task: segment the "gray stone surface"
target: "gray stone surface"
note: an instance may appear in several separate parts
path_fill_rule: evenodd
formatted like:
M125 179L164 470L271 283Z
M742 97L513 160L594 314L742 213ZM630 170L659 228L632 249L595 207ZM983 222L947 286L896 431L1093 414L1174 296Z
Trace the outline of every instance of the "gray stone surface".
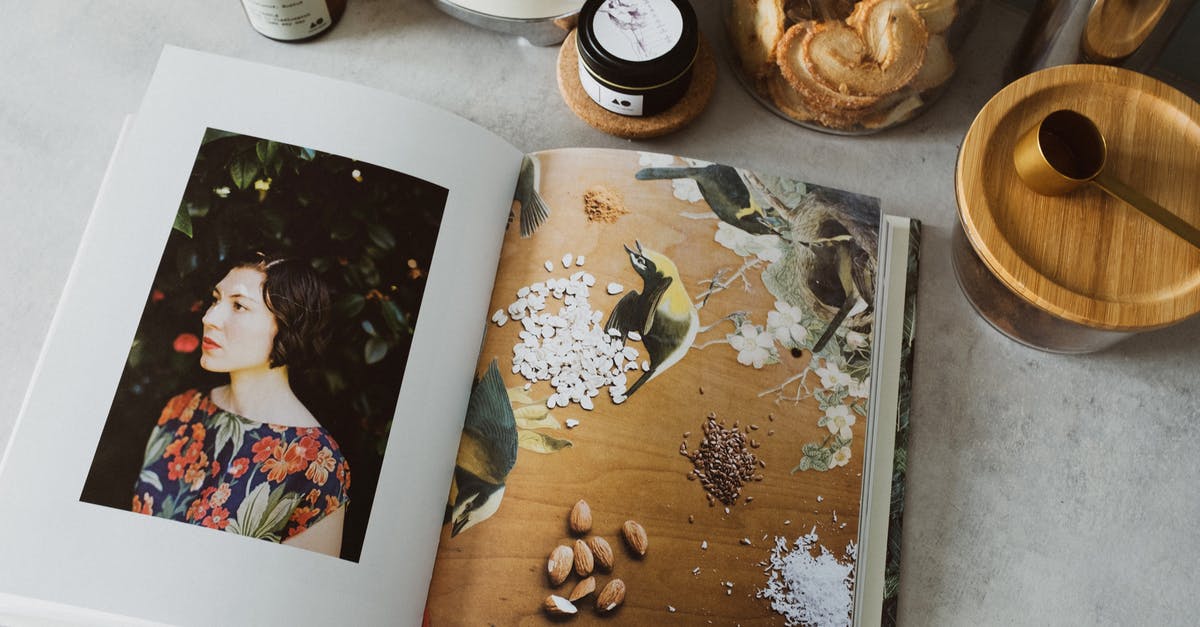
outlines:
M692 126L668 138L634 143L598 134L574 117L559 99L554 78L555 49L537 48L454 21L423 1L352 0L344 21L322 40L300 46L273 42L254 33L234 0L45 1L4 5L6 25L0 48L0 310L0 336L7 340L0 368L0 445L7 442L124 114L135 111L163 43L169 43L341 78L417 98L467 117L526 149L581 145L657 150L722 161L879 196L891 212L919 217L925 224L901 601L901 622L912 625L1075 624L1193 624L1200 613L1200 532L1200 463L1200 318L1137 337L1100 354L1073 358L1040 353L1003 338L977 317L956 286L948 255L955 213L953 167L959 143L975 112L1000 85L1000 69L1022 23L1020 14L989 3L962 56L963 66L950 91L926 115L903 127L871 137L847 139L802 130L765 111L740 88L722 61L717 92L708 110ZM710 38L719 39L719 19L712 0L699 0L703 29ZM97 311L96 333L104 333L104 311ZM70 437L70 416L62 417L64 437Z

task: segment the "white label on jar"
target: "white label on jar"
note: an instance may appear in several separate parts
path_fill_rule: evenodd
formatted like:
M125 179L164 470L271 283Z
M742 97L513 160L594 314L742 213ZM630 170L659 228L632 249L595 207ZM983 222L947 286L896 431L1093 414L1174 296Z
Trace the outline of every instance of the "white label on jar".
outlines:
M332 20L325 0L241 0L252 26L259 32L274 39L289 40L305 38L325 30L332 25Z
M579 76L584 90L590 98L602 107L614 113L630 116L641 116L643 111L643 96L626 94L615 91L605 86L595 79L587 70L581 58L579 65Z
M624 60L638 62L651 60L663 56L673 48L682 37L683 25L682 12L669 0L606 0L597 10L592 21L593 32L600 45L615 56Z

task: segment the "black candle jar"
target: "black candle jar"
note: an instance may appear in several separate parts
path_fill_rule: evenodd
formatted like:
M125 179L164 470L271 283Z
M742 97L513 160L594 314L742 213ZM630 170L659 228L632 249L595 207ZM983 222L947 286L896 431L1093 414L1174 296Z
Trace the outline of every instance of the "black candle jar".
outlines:
M603 108L618 114L637 117L650 116L668 109L682 98L691 82L692 69L699 49L699 35L695 12L687 0L587 0L580 11L577 35L580 80L589 97Z

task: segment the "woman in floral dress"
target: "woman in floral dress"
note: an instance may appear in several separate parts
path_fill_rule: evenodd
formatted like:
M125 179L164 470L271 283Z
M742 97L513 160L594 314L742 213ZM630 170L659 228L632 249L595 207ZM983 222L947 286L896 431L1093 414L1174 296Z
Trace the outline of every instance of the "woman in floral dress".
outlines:
M350 480L348 465L334 439L291 391L288 370L315 361L328 341L326 332L330 303L328 290L308 264L292 259L261 258L233 267L213 289L212 302L204 316L201 368L229 374L229 382L208 392L189 390L172 398L163 410L147 442L143 466L133 496L133 511L330 554L339 555Z

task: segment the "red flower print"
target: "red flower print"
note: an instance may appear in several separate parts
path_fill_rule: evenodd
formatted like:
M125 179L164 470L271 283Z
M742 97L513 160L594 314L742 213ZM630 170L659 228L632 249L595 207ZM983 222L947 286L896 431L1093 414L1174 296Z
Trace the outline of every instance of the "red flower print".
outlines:
M168 480L178 480L183 476L187 468L187 461L182 458L177 456L172 460L168 462Z
M306 498L310 505L315 505L321 495L320 489L314 488L311 489Z
M202 455L203 442L199 441L192 441L184 452L182 457L187 463L192 464L196 462ZM207 463L207 459L205 455L205 463Z
M320 509L313 507L296 507L290 520L297 523L298 526L302 528L307 527L308 521L321 512Z
M349 490L350 483L351 479L348 464L344 459L337 464L336 475L339 482L342 486L342 491L345 492Z
M204 301L199 300L193 302L189 309L194 313L200 311L204 304Z
M331 495L327 495L326 498L327 503L324 512L327 516L335 511L342 505L337 497Z
M209 502L214 508L219 507L225 504L231 494L230 484L222 482L215 490L209 498Z
M202 423L198 422L192 425L192 432L191 437L195 440L200 441L204 439L206 431Z
M229 524L229 511L221 507L214 507L211 513L201 521L201 524L206 527L224 530Z
M152 511L154 500L153 496L148 493L144 493L144 498L140 498L135 493L132 503L132 512L148 515L153 515Z
M268 481L275 482L280 482L288 475L303 469L305 465L303 457L299 454L297 444L293 442L285 450L282 444L276 446L272 452L271 457L263 461L261 471L268 474Z
M206 499L202 498L196 498L189 507L186 514L186 519L190 521L199 520L206 516L208 508L208 503Z
M215 478L219 474L220 470L220 465L215 459L212 463L210 474Z
M249 462L246 457L241 457L233 460L230 464L230 472L235 479L240 478L245 473L249 466Z
M194 352L199 347L199 340L195 334L189 333L184 333L177 336L173 343L173 347L176 352L185 354Z
M280 441L276 438L268 436L253 445L252 450L255 454L253 458L253 463L261 463L272 455L276 446Z
M296 453L305 461L311 461L316 459L320 446L318 441L311 437L305 436L295 445L297 449Z
M151 301L156 303L161 301L165 299L165 294L161 290L153 289L151 295Z
M307 478L321 486L325 485L330 472L334 471L337 464L333 457L332 451L326 446L316 455L316 459L309 465L305 475Z
M157 424L162 425L170 420L180 416L183 411L198 393L194 390L189 390L170 399L160 415Z
M185 483L191 484L191 489L196 490L201 486L208 472L209 462L206 454L200 451L199 459L195 461L189 466L184 475L184 479Z
M167 446L162 457L165 459L169 457L180 456L183 445L189 441L188 437L183 437L174 440L172 443Z

